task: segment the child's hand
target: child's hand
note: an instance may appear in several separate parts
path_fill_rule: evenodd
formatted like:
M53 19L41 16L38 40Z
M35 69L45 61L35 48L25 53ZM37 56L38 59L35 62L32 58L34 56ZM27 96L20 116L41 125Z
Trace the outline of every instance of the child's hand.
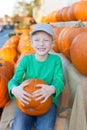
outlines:
M33 92L32 96L37 98L35 99L38 100L43 99L41 103L44 103L51 95L55 93L55 88L56 87L47 85L41 84L39 84L36 86L41 88L39 89L34 92Z
M31 102L30 96L31 98L31 94L27 93L23 88L25 86L29 84L29 82L24 83L26 82L22 83L22 84L18 86L13 88L12 90L12 94L20 101L22 105L29 104L30 100Z

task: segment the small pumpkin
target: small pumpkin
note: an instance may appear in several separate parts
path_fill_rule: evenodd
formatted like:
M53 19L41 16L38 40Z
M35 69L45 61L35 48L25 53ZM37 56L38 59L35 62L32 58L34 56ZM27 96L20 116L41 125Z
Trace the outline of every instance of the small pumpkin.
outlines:
M35 115L41 115L45 113L50 109L52 102L52 98L50 97L43 103L41 103L42 99L37 101L36 102L35 97L34 99L32 96L31 101L29 104L25 104L25 106L22 105L18 99L16 99L18 107L23 111L21 112L24 112L26 114L37 116ZM37 79L30 79L23 82L29 81L28 82L30 83L24 87L24 91L25 90L31 94L36 90L40 88L41 87L36 87L37 84L46 84L43 80Z

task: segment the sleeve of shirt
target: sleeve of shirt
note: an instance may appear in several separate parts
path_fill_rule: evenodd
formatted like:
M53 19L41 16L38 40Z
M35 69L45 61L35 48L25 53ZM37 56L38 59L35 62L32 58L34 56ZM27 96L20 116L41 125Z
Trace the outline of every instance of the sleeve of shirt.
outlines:
M56 89L56 93L52 96L55 98L57 98L59 95L64 89L64 74L62 65L62 61L61 61L60 57L57 56L56 62L55 66L53 79L52 84L55 88Z
M23 82L23 77L26 70L26 57L24 56L20 62L17 68L16 69L16 70L13 77L12 78L8 83L8 91L10 95L11 98L14 98L14 96L11 92L12 88L15 87L16 87L21 84L22 80Z

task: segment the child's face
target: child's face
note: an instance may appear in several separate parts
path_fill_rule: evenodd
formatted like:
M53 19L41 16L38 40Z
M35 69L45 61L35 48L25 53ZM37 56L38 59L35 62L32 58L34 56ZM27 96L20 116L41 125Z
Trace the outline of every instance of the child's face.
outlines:
M42 56L43 55L49 54L47 53L51 50L53 41L51 36L48 34L44 32L40 31L41 32L37 32L33 35L31 41L32 39L32 45L34 49L37 54Z

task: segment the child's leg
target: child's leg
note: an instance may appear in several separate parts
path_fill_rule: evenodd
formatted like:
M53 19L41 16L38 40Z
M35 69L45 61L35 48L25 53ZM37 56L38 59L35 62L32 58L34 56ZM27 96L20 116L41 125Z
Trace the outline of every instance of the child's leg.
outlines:
M56 121L57 113L57 109L56 105L52 104L52 106L49 111L45 114L41 116L37 117L37 121L35 125L36 126L36 130L54 130L55 123Z
M15 112L17 108L17 106L15 100L11 100L4 108L1 116L0 123L0 130L10 130L10 126L12 121L13 121Z
M35 117L33 116L31 116L24 114L18 107L16 113L14 120L14 124L13 122L11 130L31 130L32 127L34 122Z

